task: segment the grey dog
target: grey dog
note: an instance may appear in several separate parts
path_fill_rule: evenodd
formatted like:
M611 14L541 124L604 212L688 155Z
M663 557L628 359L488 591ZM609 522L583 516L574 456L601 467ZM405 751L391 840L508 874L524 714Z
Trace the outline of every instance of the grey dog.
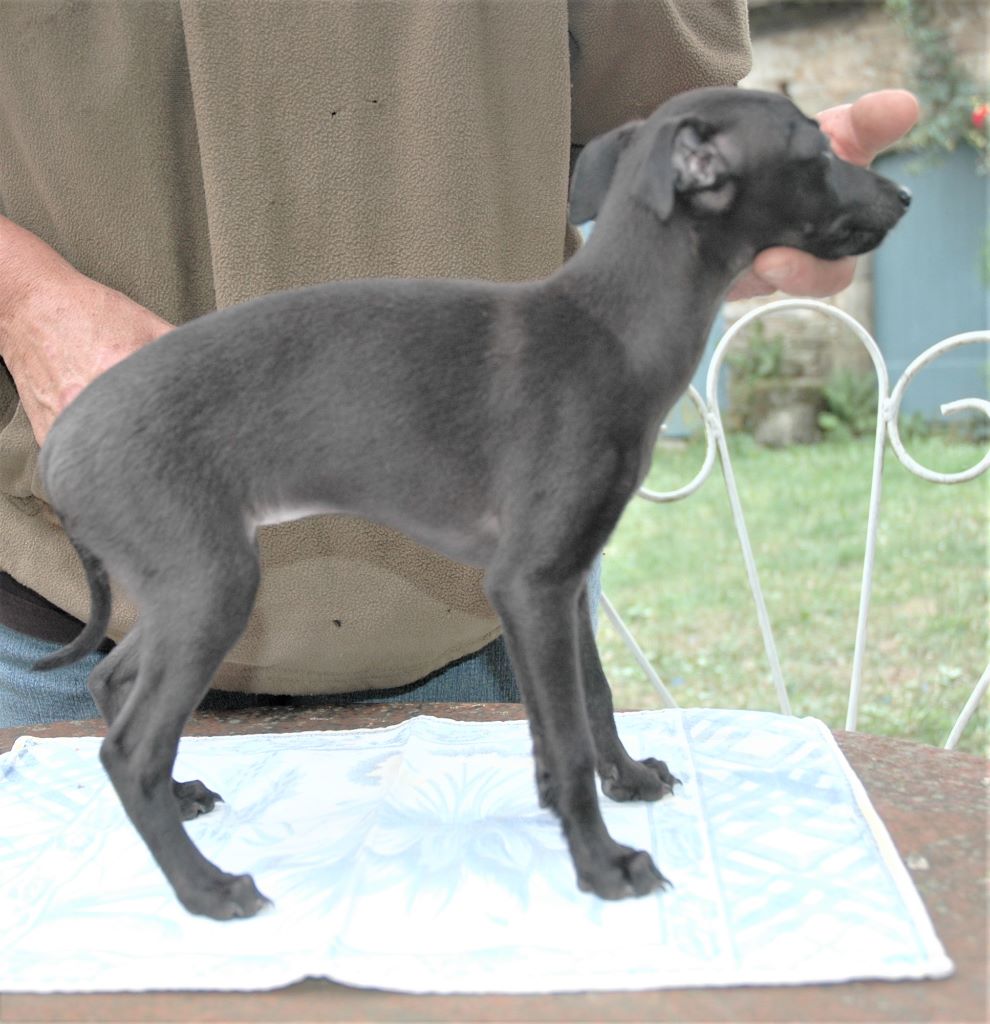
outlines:
M108 624L111 576L136 600L140 621L90 676L89 687L109 726L100 756L124 807L186 909L215 918L252 915L267 903L249 875L227 875L198 852L181 821L210 810L218 797L200 782L171 781L181 729L247 622L259 581L257 526L322 513L354 513L391 526L450 557L486 569L486 593L501 618L512 664L530 718L539 800L559 816L581 888L608 899L650 893L668 884L649 855L613 841L601 819L595 775L612 800L659 800L678 782L660 760L631 758L617 736L610 691L598 657L589 617L585 575L647 471L659 426L695 371L718 305L733 279L765 248L785 244L831 260L873 249L902 215L911 197L890 181L837 159L817 125L781 95L711 88L682 94L649 116L595 139L580 154L572 180L571 221L597 220L589 241L561 270L544 280L511 284L450 280L366 280L332 283L260 298L189 322L137 352L92 382L56 421L41 455L43 485L86 569L92 597L91 619L75 641L37 667L64 665L97 646Z

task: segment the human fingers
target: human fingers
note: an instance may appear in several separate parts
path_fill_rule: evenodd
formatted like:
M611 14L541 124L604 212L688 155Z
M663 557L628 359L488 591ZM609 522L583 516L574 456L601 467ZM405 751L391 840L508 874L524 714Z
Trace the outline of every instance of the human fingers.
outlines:
M865 167L881 152L906 135L917 122L920 110L918 100L911 92L901 89L886 89L865 94L852 103L829 108L818 115L818 121L837 155L844 159Z

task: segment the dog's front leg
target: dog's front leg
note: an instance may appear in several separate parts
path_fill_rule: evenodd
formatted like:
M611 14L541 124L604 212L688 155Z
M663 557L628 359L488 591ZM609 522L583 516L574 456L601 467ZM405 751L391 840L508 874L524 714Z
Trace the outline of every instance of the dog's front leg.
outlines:
M592 624L586 586L580 594L578 615L580 666L591 729L597 756L597 768L602 781L602 789L612 800L623 801L639 799L653 801L671 793L680 780L673 776L664 762L651 757L638 762L628 754L617 733L611 689L601 664Z
M581 579L561 583L530 572L489 572L488 595L503 622L510 659L531 719L541 800L553 808L561 820L581 888L608 900L649 893L668 884L647 853L620 845L611 838L602 819L595 780L596 753L578 666L578 595Z

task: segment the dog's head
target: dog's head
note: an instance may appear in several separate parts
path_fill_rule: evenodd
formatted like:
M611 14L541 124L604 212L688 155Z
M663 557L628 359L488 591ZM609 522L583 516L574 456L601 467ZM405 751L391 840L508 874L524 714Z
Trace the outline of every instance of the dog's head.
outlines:
M738 89L702 89L678 95L644 121L629 123L591 141L577 160L571 186L570 217L575 224L596 218L611 192L631 198L664 222L685 214L701 227L732 226L732 235L755 252L776 245L792 246L829 260L874 249L905 212L911 193L883 177L837 158L817 124L782 95Z

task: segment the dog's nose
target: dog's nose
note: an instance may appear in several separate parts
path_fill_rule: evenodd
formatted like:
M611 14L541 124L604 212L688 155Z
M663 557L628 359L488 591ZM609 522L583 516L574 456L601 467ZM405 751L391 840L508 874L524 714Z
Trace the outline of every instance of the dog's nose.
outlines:
M910 206L913 198L910 189L904 186L900 186L897 193L902 205L906 209Z

